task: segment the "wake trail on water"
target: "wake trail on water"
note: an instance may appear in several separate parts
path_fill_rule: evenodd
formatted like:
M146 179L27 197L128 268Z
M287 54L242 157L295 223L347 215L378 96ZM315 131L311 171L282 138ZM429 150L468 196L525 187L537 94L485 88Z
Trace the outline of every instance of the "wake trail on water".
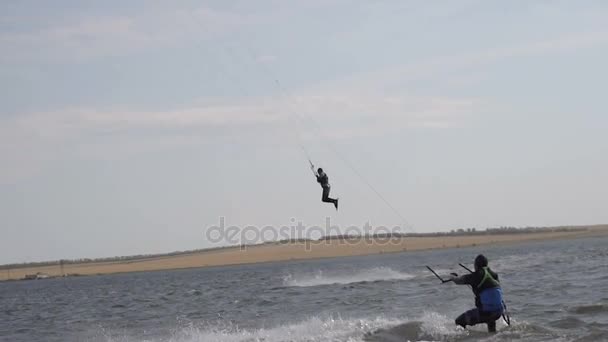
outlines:
M234 325L222 326L193 325L175 330L171 337L156 339L143 339L125 336L117 337L105 337L104 342L207 342L211 341L222 342L323 342L327 341L362 342L387 342L408 340L413 341L433 341L458 340L458 336L467 336L471 333L455 327L452 320L438 313L425 313L419 319L409 322L405 319L380 317L356 319L357 318L345 319L338 317L312 317L303 321L290 323L271 328L251 329L241 329Z
M392 342L415 341L419 342L438 341L476 341L483 340L496 341L526 341L531 337L548 334L545 329L525 323L516 323L511 328L499 323L497 335L489 335L481 325L465 330L455 325L452 318L436 312L425 312L415 319L378 317L362 318L342 318L338 316L314 316L300 321L288 323L273 327L254 329L243 329L234 324L226 323L191 323L187 325L174 328L170 336L159 338L143 338L125 335L111 336L106 335L100 339L86 340L92 342L244 342L322 342L328 341L341 342Z
M306 287L339 284L347 284L365 282L397 280L408 280L414 278L414 275L394 270L388 267L374 267L376 268L364 269L347 273L343 271L327 271L319 270L314 273L296 274L297 275L289 274L283 277L283 285L290 287Z
M334 341L363 342L363 336L368 332L389 325L399 324L398 320L380 317L371 319L346 319L329 317L311 317L303 321L290 323L274 327L255 329L241 329L237 325L193 323L189 326L175 329L171 337L154 339L125 336L108 336L98 341L109 342L227 342L309 342Z

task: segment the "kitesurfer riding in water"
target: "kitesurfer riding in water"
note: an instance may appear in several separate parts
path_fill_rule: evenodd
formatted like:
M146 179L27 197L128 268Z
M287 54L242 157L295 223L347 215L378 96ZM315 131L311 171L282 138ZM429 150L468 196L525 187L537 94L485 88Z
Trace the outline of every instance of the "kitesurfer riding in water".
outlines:
M454 322L464 328L468 325L472 326L481 323L486 323L488 328L488 332L496 332L496 321L503 315L504 309L504 303L502 297L502 292L498 278L498 274L492 271L488 266L488 260L484 255L480 254L475 259L474 264L475 272L458 277L453 277L450 280L459 285L470 285L475 296L475 304L476 308L469 310L460 315Z
M316 173L312 164L310 169L312 169L317 181L321 186L323 190L322 195L322 202L333 203L337 211L338 209L338 199L334 199L329 197L330 189L331 188L329 183L327 174L323 170L322 168L317 168Z

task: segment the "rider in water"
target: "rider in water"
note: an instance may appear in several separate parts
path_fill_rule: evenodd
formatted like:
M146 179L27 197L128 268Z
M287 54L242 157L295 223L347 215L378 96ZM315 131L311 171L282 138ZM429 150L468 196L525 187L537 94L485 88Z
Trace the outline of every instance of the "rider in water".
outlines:
M450 279L455 283L461 285L470 285L475 296L475 302L476 308L467 311L456 318L455 323L465 328L468 325L472 326L478 324L483 323L487 324L488 332L496 332L496 321L500 318L504 311L502 292L498 278L498 274L492 271L488 266L488 259L481 254L476 257L474 262L475 272Z
M328 181L328 177L326 173L324 172L322 168L318 168L316 172L314 172L314 168L313 167L313 172L316 178L318 183L322 186L323 190L322 195L322 202L331 203L333 203L337 211L338 207L338 199L334 199L329 197L330 189L330 185Z

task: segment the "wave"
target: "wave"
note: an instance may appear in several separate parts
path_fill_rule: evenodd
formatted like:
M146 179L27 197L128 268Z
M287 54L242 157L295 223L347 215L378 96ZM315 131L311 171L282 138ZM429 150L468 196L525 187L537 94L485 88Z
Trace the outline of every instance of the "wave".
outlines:
M535 268L539 266L567 264L570 266L577 265L583 265L587 269L591 266L602 267L605 259L605 251L590 250L583 254L579 251L573 251L569 249L565 249L559 252L554 251L530 252L523 254L514 254L501 257L495 260L490 260L490 266L498 270L507 271L521 271L528 269Z
M478 335L480 332L457 328L452 319L435 312L426 312L419 319L386 328L382 328L366 334L364 337L365 342L421 341L434 341L457 340L461 337L474 335Z
M282 278L284 286L301 287L305 287L338 284L347 284L364 282L368 282L388 280L408 280L414 278L414 275L397 271L387 267L378 267L374 268L361 270L354 273L334 272L325 272L320 270L313 274L293 275L289 274Z
M174 330L171 336L157 339L129 337L124 335L115 337L106 336L104 342L198 342L202 341L227 342L323 342L327 341L344 342L382 342L405 341L438 341L451 340L460 335L469 336L470 332L456 328L451 319L436 313L424 314L419 321L405 323L401 320L382 317L357 319L343 319L339 317L312 317L300 322L291 323L271 328L251 329L242 329L235 325L222 326L218 324L208 326L204 324L198 327L194 324Z
M219 324L209 325L203 324L199 326L192 324L187 327L176 329L170 337L155 339L144 339L125 336L113 337L106 336L103 342L216 342L323 342L327 341L364 342L363 338L366 333L384 326L398 324L398 321L380 317L373 319L344 319L337 317L312 317L306 320L270 328L252 329L242 329L235 325L223 325Z
M496 260L490 260L490 264L491 268L504 272L507 271L521 271L526 269L533 268L550 263L554 263L559 262L570 257L569 255L555 252L532 252L524 254L514 254L501 257Z
M596 314L606 312L608 312L608 305L606 304L593 304L589 305L583 305L574 307L569 310L569 311L574 313L577 314Z
M170 336L162 338L148 338L131 337L127 335L109 336L106 331L104 338L94 341L113 342L231 342L319 342L323 341L348 342L445 341L468 341L484 339L490 337L483 326L470 327L465 330L455 325L452 319L436 312L426 312L416 319L392 318L381 317L371 318L355 318L345 319L333 316L311 317L302 321L289 323L274 327L254 329L243 329L234 324L223 323L205 324L191 323L173 330ZM503 324L499 324L498 335L490 336L499 340L522 341L528 340L532 337L550 336L556 337L543 329L527 324L518 323L509 328Z

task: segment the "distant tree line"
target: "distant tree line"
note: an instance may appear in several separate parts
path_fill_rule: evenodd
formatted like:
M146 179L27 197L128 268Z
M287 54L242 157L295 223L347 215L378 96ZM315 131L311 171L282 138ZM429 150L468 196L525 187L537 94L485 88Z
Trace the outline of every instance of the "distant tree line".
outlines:
M520 228L516 227L504 226L503 227L493 228L487 228L483 230L479 230L475 228L466 228L454 229L448 232L413 233L387 233L368 235L363 236L357 235L337 235L327 236L317 239L320 240L340 240L349 239L372 238L396 238L419 237L440 237L445 236L490 235L518 234L535 233L560 232L570 232L587 230L590 227L584 226L543 227L526 227Z

